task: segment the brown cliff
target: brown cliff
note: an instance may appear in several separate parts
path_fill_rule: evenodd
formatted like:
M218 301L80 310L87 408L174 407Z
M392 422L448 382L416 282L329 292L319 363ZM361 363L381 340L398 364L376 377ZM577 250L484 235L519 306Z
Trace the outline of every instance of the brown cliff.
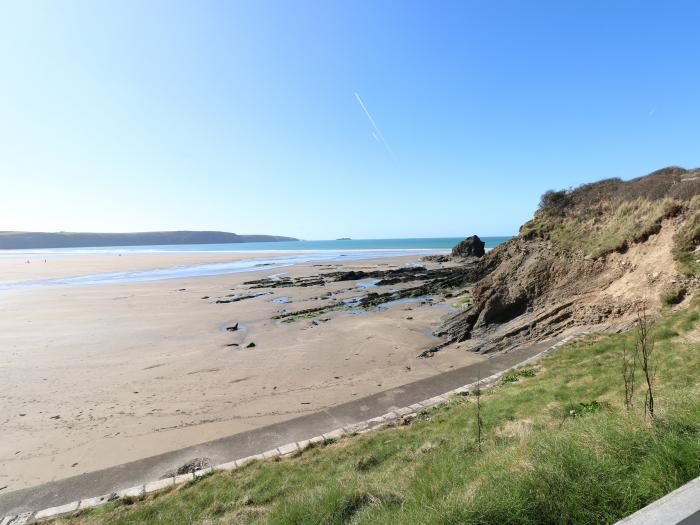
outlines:
M651 311L661 308L663 295L667 302L680 302L697 293L700 264L700 169L690 170L672 167L632 180L610 179L559 192L547 192L532 220L522 226L518 236L488 252L477 264L479 279L472 286L473 306L452 315L435 333L446 337L447 344L469 340L469 349L482 352L501 350L520 343L547 338L581 326L611 330L629 323L638 305L643 302ZM471 266L467 272L476 273Z

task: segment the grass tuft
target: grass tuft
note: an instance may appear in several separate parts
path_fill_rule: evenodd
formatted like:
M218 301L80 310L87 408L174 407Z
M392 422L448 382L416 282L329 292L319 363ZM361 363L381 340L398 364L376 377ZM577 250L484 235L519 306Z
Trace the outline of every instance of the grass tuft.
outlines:
M533 367L525 367L523 368L515 369L505 372L501 378L501 384L504 384L516 382L522 377L526 377L527 378L535 376L535 371Z
M675 286L664 291L661 296L661 303L665 306L670 306L678 304L682 302L686 296L687 290L685 287L681 287Z

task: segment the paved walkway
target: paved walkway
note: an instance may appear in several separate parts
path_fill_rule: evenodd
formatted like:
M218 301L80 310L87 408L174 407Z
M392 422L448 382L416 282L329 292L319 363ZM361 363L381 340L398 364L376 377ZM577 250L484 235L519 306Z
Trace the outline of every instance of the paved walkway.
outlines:
M296 442L384 414L399 407L404 407L436 396L512 367L546 350L556 343L556 339L493 356L481 363L467 366L370 396L296 418L257 429L240 433L197 445L124 464L0 495L0 517L59 505L86 497L107 494L142 483L159 479L165 472L181 465L194 458L207 456L214 465L260 453L291 442Z
M700 476L628 517L620 521L615 525L700 525Z

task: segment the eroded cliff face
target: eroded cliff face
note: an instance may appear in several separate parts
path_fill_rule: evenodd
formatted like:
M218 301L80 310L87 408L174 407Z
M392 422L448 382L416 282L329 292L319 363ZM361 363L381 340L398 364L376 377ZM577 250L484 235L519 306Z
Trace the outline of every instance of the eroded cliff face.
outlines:
M684 291L685 300L698 292L698 279L693 266L680 264L679 247L682 237L685 260L700 259L697 251L700 202L700 170L667 169L627 182L615 179L587 185L545 200L533 219L522 227L519 235L486 254L478 263L479 280L473 284L474 303L471 307L452 316L435 333L446 336L448 343L469 340L473 351L488 352L557 335L565 331L584 326L600 330L620 328L630 323L640 303L653 311L661 307L661 295L673 290Z

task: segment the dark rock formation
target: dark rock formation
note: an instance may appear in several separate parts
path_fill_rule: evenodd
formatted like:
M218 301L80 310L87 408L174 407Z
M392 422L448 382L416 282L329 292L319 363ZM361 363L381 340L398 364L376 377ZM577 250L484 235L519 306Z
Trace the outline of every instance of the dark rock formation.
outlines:
M227 298L220 298L214 301L216 305L217 304L224 304L238 302L243 300L255 298L264 295L269 295L274 292L268 291L264 291L262 292L255 292L243 295L235 294L230 294L225 297Z
M346 272L342 272L338 274L335 280L340 281L360 280L366 277L366 272L360 271L348 271Z
M423 257L422 260L427 262L431 262L442 263L451 261L451 255L439 254L437 255L428 255Z
M333 303L311 308L289 312L285 311L273 317L287 322L317 316L328 312L352 308L370 309L391 302L403 299L425 297L426 302L431 300L429 296L435 294L449 295L454 289L459 289L482 278L490 269L488 264L478 264L479 259L473 258L459 266L429 270L422 267L411 267L382 271L373 271L369 272L359 271L352 273L352 280L368 278L377 278L381 279L375 286L381 286L405 282L418 282L418 284L397 290L380 293L372 292L353 298L348 298L341 300L334 300ZM344 280L350 272L335 272L323 275L331 282ZM316 299L332 299L332 295Z
M483 341L482 352L499 348L500 343L514 342L518 339L535 338L539 335L555 335L572 323L573 307L571 297L600 289L607 279L602 276L602 265L596 261L570 257L552 250L548 243L528 241L516 238L497 247L479 262L484 276L475 283L472 290L475 302L470 308L456 314L444 323L437 333L452 341L460 341L471 338ZM587 279L579 279L580 275L586 275Z
M485 243L476 235L468 237L456 245L452 250L452 256L457 257L482 257L485 253L484 247Z
M408 282L432 278L433 274L424 267L419 266L415 267L406 267L388 270L367 271L347 271L331 272L309 276L295 277L283 277L274 279L266 278L242 283L251 287L251 289L266 288L300 287L315 286L324 286L326 282L352 281L366 279L379 279L378 285L395 284L401 282Z

